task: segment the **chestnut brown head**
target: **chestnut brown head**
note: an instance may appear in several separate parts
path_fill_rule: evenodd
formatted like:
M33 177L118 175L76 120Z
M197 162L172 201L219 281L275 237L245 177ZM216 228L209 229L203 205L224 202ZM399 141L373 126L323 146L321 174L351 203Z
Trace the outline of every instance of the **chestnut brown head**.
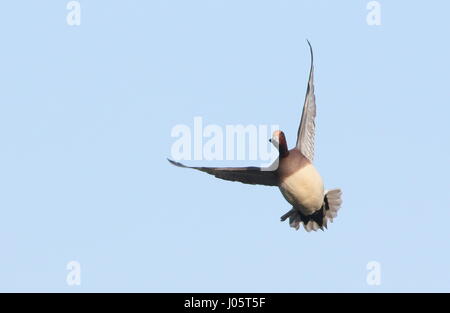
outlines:
M288 155L288 148L286 138L283 132L279 130L275 130L277 131L274 131L272 137L269 141L279 150L281 158Z

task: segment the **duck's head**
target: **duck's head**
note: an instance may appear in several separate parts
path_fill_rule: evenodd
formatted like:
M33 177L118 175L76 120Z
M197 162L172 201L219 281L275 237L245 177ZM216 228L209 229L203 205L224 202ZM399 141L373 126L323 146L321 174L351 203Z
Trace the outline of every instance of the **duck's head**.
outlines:
M284 156L288 154L288 150L286 138L282 130L277 130L275 131L274 131L271 139L268 140L279 150L281 156Z

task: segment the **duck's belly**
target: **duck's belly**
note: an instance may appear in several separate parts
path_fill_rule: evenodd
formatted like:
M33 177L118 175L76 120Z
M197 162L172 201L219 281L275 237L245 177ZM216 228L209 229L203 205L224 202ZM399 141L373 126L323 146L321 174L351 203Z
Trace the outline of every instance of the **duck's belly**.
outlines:
M283 179L280 185L280 190L286 200L296 208L300 209L304 214L309 215L320 209L323 203L324 195L324 189L322 180L318 172L311 163L287 177Z

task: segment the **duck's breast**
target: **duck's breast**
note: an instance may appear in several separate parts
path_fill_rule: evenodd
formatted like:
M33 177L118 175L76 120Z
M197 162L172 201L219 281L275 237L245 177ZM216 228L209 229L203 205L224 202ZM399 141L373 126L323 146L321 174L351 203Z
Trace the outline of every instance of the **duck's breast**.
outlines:
M324 190L322 178L311 162L302 162L300 164L292 162L286 165L283 170L283 164L280 164L281 175L280 184L280 190L287 201L295 207L303 211L304 214L311 214L320 209L323 203L324 195Z

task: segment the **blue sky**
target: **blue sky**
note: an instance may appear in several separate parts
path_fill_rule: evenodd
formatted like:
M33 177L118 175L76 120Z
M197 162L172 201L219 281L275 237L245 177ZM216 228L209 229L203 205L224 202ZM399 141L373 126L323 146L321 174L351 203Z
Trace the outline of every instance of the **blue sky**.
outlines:
M381 26L370 26L366 24L367 1L239 1L235 0L173 1L81 1L81 26L69 26L66 22L66 1L20 1L3 3L0 17L1 58L0 68L0 291L29 291L94 292L98 291L269 292L356 291L361 292L450 291L450 235L449 98L450 48L448 37L450 4L443 1L381 1ZM218 180L205 174L176 168L167 163L174 140L170 132L176 124L192 125L195 116L201 116L206 124L279 124L293 147L304 97L309 66L309 53L305 39L311 40L315 54L315 78L318 109L315 162L328 188L341 187L344 201L340 214L327 231L315 233L296 232L278 220L290 208L276 188L246 185ZM68 286L66 264L75 259L81 266L81 286ZM366 264L376 260L381 266L381 286L368 286ZM223 161L223 165L243 165L239 162ZM217 163L202 161L205 166Z

